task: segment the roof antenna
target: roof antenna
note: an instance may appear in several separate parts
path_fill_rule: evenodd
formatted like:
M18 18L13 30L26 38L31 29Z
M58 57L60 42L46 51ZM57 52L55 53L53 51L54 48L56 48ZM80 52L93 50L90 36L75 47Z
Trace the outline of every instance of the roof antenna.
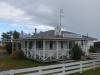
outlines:
M62 21L63 13L63 9L60 9L59 12L59 22L60 20L59 25L58 24L55 28L55 35L60 36L61 34L61 29Z
M87 34L87 39L88 37L88 32Z
M64 11L63 13L63 9L60 9L60 15L59 13L60 21L60 28L62 24L62 19Z

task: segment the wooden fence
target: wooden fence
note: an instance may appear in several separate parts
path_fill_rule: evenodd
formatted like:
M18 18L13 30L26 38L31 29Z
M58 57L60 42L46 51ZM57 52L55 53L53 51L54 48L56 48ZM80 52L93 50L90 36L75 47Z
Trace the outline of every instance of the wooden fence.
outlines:
M100 59L96 59L94 60L82 61L69 63L59 64L46 66L42 66L31 68L22 69L14 70L4 71L0 72L0 75L12 75L20 73L23 73L25 75L43 75L47 74L52 75L62 75L71 74L76 72L80 72L81 73L86 70L93 69L94 70L98 67L100 67Z

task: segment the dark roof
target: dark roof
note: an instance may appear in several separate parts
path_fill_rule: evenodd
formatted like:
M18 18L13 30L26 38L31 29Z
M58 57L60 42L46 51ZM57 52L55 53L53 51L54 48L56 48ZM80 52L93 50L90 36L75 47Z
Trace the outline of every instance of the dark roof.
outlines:
M43 37L47 38L54 37L58 37L56 36L55 35L55 31L53 30L48 30L50 31L41 32L34 35L34 37L39 37L43 38ZM62 31L61 34L76 34L71 32L66 31Z
M55 36L55 31L53 30L49 30L47 31L38 33L32 36L34 40L35 39L69 39L82 40L98 40L95 38L89 37L82 35L71 32L66 31L62 31L61 33L62 35L60 36ZM67 37L69 36L64 37L63 38L63 34L73 35L78 36L78 35L82 37L73 37L75 36L71 37Z

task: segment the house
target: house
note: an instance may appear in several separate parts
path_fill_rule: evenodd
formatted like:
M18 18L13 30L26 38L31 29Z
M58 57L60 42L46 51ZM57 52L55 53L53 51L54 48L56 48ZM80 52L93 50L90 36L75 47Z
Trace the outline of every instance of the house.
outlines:
M62 27L58 26L54 29L56 30L50 30L43 32L37 33L37 31L35 28L35 32L33 36L25 34L22 31L20 36L21 44L21 48L24 52L25 55L29 58L30 58L43 61L51 61L62 60L66 58L69 59L70 57L69 50L70 52L70 50L76 43L81 46L82 49L86 56L87 55L89 54L88 48L89 50L89 47L93 45L93 41L97 39L91 37L78 34L71 32L61 30L61 28Z
M100 53L100 41L96 41L95 43L94 41L94 46L96 50L97 53Z

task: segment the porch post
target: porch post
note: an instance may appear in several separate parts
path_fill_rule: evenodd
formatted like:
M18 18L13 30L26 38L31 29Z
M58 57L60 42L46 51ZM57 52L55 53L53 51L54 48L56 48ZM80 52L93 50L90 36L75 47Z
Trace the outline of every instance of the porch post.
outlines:
M14 50L14 44L13 35L11 39L12 45L12 54ZM2 42L3 42L3 41L2 40Z
M15 40L15 50L17 50L17 42Z
M85 50L86 49L85 51L87 56L89 55L88 48L88 41L86 41L85 48L86 46Z
M68 51L67 55L68 59L70 55L69 54L69 41L68 39L67 44L68 48L67 46L67 53Z
M23 47L24 42L23 44L21 39L20 43L21 51Z
M29 41L27 41L27 51L29 48Z
M58 47L58 41L57 39L56 44L57 48L56 46L57 55L56 53L57 59L59 58L58 54L59 56Z
M27 39L27 56L29 56L29 41Z
M16 41L16 50L18 50L18 41Z
M21 40L21 50L25 53L23 54L27 54L25 52L25 40Z
M45 60L45 40L43 40L43 60Z
M21 50L23 50L24 52L25 48L25 41L23 40L21 40Z
M25 52L26 49L25 44L25 40L23 40L22 44L23 42L23 49Z
M34 40L34 57L36 60L36 40Z

